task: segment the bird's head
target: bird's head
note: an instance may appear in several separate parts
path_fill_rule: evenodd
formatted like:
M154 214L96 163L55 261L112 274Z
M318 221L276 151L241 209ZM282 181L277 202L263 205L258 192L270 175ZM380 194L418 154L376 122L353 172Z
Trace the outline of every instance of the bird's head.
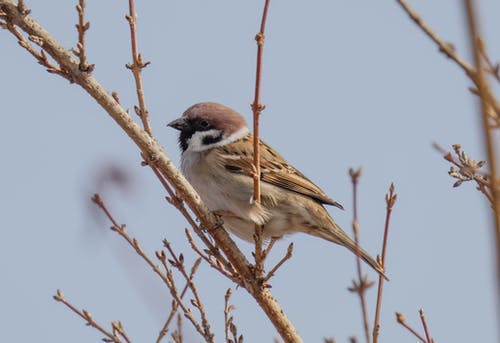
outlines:
M182 152L189 151L199 152L228 144L244 137L249 133L248 128L244 119L240 114L230 108L220 104L212 102L202 102L194 105L188 108L180 118L174 120L167 125L180 131L179 142Z

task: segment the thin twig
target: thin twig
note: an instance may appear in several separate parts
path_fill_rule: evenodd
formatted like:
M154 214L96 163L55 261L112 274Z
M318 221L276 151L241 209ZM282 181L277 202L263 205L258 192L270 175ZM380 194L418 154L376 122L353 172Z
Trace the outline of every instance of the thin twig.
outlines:
M178 308L178 304L174 299L171 306L171 310L160 332L156 341L156 343L160 343L161 341L167 333L172 320L177 312ZM190 280L187 280L185 285L180 295L181 299L183 298L189 288L189 282L191 282L198 268L199 264L198 259L193 265L190 272L189 279Z
M225 295L224 317L225 329L225 335L226 343L230 343L230 326L232 317L230 316L230 312L234 307L233 305L229 305L229 300L232 294L232 292L230 288L228 288Z
M494 139L494 135L489 126L489 117L488 115L491 104L488 94L491 94L491 89L489 83L485 77L482 65L481 48L479 45L480 36L477 20L475 6L471 0L464 0L464 6L467 17L470 44L473 51L475 67L477 71L477 84L480 101L480 111L482 119L485 149L487 153L490 179L493 202L492 201L494 228L493 226L496 248L497 287L500 291L500 193L498 176L497 171L497 165ZM497 305L500 305L500 297L497 297Z
M194 251L202 258L213 268L217 270L225 276L240 286L244 287L243 286L240 279L238 277L236 270L232 269L232 271L226 270L222 263L216 258L211 254L207 256L196 244L193 237L191 233L188 229L185 229L185 233L189 243ZM208 254L212 252L208 249Z
M469 63L464 60L457 54L453 45L442 40L427 24L410 6L405 0L396 0L399 5L400 5L410 18L414 21L417 26L421 28L424 33L439 47L439 51L445 54L449 58L456 62L464 71L468 76L474 77L475 71L473 67Z
M425 317L423 309L420 309L419 312L421 320L424 330L426 337L428 343L431 343L432 341L428 328L425 318Z
M462 69L475 85L479 88L479 82L477 70L457 54L453 45L442 40L409 5L405 0L395 0L403 9L407 14L424 33L438 46L439 50L456 63ZM484 93L485 98L492 105L492 111L488 112L488 115L492 118L500 125L500 105L489 88Z
M171 336L175 343L183 343L182 324L183 324L182 320L182 316L179 314L177 317L177 329L173 332Z
M404 316L402 313L396 312L396 319L398 323L404 327L423 343L429 343L431 342L427 342L425 338L424 338L415 330L407 324Z
M367 277L362 277L361 261L361 257L359 243L359 225L357 211L357 188L362 171L361 167L356 171L350 167L349 174L351 178L353 193L353 218L352 227L353 225L354 238L356 249L356 265L357 269L358 283L353 280L353 287L350 288L351 291L355 291L359 296L361 305L366 342L370 343L369 324L366 301L365 296L365 292L369 285Z
M170 254L173 260L169 260L170 264L178 270L184 277L187 282L190 289L194 297L194 300L191 300L192 305L198 309L200 316L202 320L202 324L204 331L204 335L208 341L214 341L214 335L211 331L210 325L202 302L195 284L190 278L184 266L184 258L181 253L178 258L170 244L167 240L163 241L164 246ZM201 262L202 258L198 258L194 264L196 270ZM161 259L167 269L165 261L167 259Z
M232 292L230 288L226 291L225 298L224 314L225 330L225 337L226 343L243 343L243 336L238 334L236 325L234 323L234 317L230 314L234 309L234 305L230 305L229 302Z
M72 49L72 51L79 59L79 67L80 71L90 73L94 70L95 64L88 64L86 53L85 39L85 35L86 31L90 28L90 23L85 21L85 14L86 0L79 0L79 4L75 6L78 13L78 23L75 25L78 33L78 40L77 47Z
M269 254L274 246L274 245L279 238L273 237L272 236L267 246L263 252L263 259L265 260L269 255Z
M474 180L477 185L476 189L482 192L486 197L493 207L493 199L491 185L488 176L480 172L480 170L486 162L484 161L477 161L469 157L465 152L461 150L461 146L455 143L452 147L458 159L455 159L451 152L445 150L438 143L433 143L433 147L442 154L444 159L459 168L457 171L452 165L448 173L449 175L457 180L452 187L458 187L464 182Z
M382 249L382 253L378 260L378 261L385 271L386 251L388 238L388 234L391 215L393 207L397 199L397 194L394 193L395 189L394 185L392 182L386 195L386 216L385 221L383 242ZM379 335L380 327L380 313L381 309L384 279L380 274L379 276L378 286L375 315L373 331L372 335L373 339L373 343L377 343Z
M47 56L43 48L39 52L30 44L13 24L9 21L7 21L4 28L11 32L18 40L18 44L29 52L32 56L36 58L39 64L47 68L46 70L50 73L59 75L63 77L73 83L73 81L70 75L60 67L56 65L49 61ZM32 42L40 46L43 46L43 41L38 37L32 35L28 37Z
M183 311L185 316L189 319L194 327L207 342L213 343L213 339L209 340L205 333L204 329L194 317L191 309L186 306L182 300L175 284L172 271L170 268L166 268L166 274L162 272L159 266L155 264L143 250L136 239L129 236L125 229L125 225L119 225L110 212L99 195L95 194L91 200L101 208L113 225L111 229L119 234L153 270L161 279L170 291L171 294Z
M136 28L137 24L137 17L134 0L129 0L129 13L126 17L130 27L132 57L133 63L125 66L132 71L135 80L137 97L139 103L139 107L135 106L134 107L136 113L140 118L142 122L144 130L151 136L153 135L149 119L149 113L146 107L142 79L142 70L151 63L149 62L144 62L140 53L138 52Z
M264 278L263 281L265 283L272 277L273 277L275 272L289 259L292 257L293 251L293 243L294 242L290 243L287 249L287 251L284 257L272 268Z
M265 106L260 103L262 64L263 49L265 37L264 33L268 10L270 0L265 0L265 2L259 31L255 37L257 44L257 57L256 68L255 87L254 100L252 104L253 118L253 148L254 158L253 162L254 166L253 184L254 184L253 200L256 206L260 206L261 200L260 177L261 173L260 168L260 149L259 126L259 119L262 111L264 110ZM264 263L262 247L263 233L263 228L261 225L255 224L255 233L254 237L255 243L255 250L254 254L255 262L255 274L257 278L261 278L264 272Z
M116 330L113 329L113 332L110 332L97 322L93 318L89 312L85 310L81 310L81 311L74 306L66 300L62 292L58 289L53 297L57 301L63 303L67 307L73 312L82 318L86 321L86 325L90 326L96 329L108 338L110 342L121 343L122 341L117 334ZM127 343L130 343L127 336L122 334ZM113 325L114 329L114 322Z

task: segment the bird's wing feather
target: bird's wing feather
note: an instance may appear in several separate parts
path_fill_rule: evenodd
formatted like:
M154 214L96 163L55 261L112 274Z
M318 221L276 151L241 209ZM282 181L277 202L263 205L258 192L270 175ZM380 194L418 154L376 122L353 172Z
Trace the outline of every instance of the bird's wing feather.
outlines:
M264 142L260 141L261 165L261 179L262 181L287 190L298 193L316 200L321 203L335 206L342 208L340 204L331 199L317 186L299 171L292 166L278 153L272 148ZM219 148L219 160L227 171L253 177L254 166L253 163L253 145L250 143L254 140L251 134L242 139Z

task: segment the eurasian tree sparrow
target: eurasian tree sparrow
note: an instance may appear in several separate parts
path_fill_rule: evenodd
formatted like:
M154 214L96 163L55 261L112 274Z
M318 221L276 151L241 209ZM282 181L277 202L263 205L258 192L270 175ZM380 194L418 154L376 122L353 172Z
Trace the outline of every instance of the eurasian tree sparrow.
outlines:
M260 141L261 157L261 205L253 202L253 137L241 115L228 107L212 102L205 102L194 105L186 110L181 118L172 121L167 125L180 131L179 142L182 151L181 166L183 173L210 210L220 214L226 227L239 237L248 241L253 241L255 223L263 226L263 238L279 237L297 232L304 232L344 246L356 254L355 242L334 222L322 204L332 205L342 209L341 205L328 197L324 192L299 171L292 166L276 151L264 142ZM360 257L383 276L384 270L367 252L359 248Z

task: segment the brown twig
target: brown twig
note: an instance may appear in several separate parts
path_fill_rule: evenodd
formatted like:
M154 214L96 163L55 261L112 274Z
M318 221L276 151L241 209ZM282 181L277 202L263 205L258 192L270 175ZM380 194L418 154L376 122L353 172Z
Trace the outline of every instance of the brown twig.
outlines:
M86 0L79 0L79 4L75 6L78 13L78 24L75 25L78 33L78 40L77 47L70 50L79 58L79 65L80 71L90 73L94 70L95 64L88 64L86 55L85 40L85 35L86 31L90 28L90 23L85 21L85 14Z
M236 325L234 323L234 317L230 314L234 309L234 305L230 305L229 302L232 292L230 288L226 291L225 298L224 316L225 328L225 337L226 343L243 343L243 336L238 334Z
M405 0L396 0L397 2L415 23L438 47L439 51L443 53L458 65L478 88L480 83L478 69L472 66L457 54L452 44L446 42L441 39L408 4ZM485 99L491 106L491 111L488 112L488 116L495 120L499 126L500 124L500 105L489 88L483 93Z
M392 182L391 184L385 198L386 202L386 216L385 221L383 242L381 255L378 260L378 261L385 271L386 251L388 238L388 234L391 215L393 207L397 199L397 194L394 193L395 189L394 185ZM377 343L379 335L380 327L380 313L381 309L384 279L380 274L379 276L378 286L375 315L373 331L372 335L373 339L373 343Z
M489 75L493 76L496 80L500 82L500 65L498 62L494 64L488 56L484 42L481 38L478 38L478 46L481 57L486 64L487 65L483 68Z
M173 332L171 336L175 343L183 343L182 324L183 324L182 320L182 316L179 314L177 317L177 329Z
M455 154L458 159L455 159L451 152L445 150L438 143L433 143L433 147L442 154L444 159L458 167L458 171L452 166L447 174L458 180L454 183L453 187L458 187L464 182L475 180L477 185L476 189L480 191L485 195L489 202L493 205L493 199L491 185L488 176L480 172L480 170L486 162L484 161L477 161L469 157L468 154L461 150L461 146L459 144L455 144L452 146Z
M290 243L287 249L287 251L283 258L270 270L264 278L263 281L265 283L272 277L273 277L275 272L288 260L292 257L293 251L293 243L294 242Z
M194 251L213 268L217 270L225 276L237 284L237 285L242 286L241 280L239 278L237 272L233 269L229 272L220 261L212 255L210 250L208 248L205 254L196 244L191 233L188 229L185 229L185 233L189 243Z
M363 277L362 275L361 262L361 257L359 243L359 225L357 211L357 188L362 171L361 167L356 171L352 168L349 169L349 174L351 178L353 193L353 222L352 222L354 237L356 248L356 262L358 282L353 279L353 286L348 289L352 292L355 292L359 295L363 319L365 337L367 343L370 343L370 335L369 322L366 303L365 294L366 290L374 283L369 283L367 276Z
M1 26L11 32L18 40L18 44L29 52L32 56L36 58L39 64L47 68L46 70L50 73L59 75L73 83L71 76L68 73L58 66L50 62L43 48L39 52L28 42L17 28L11 22L7 20L4 26ZM28 39L39 46L43 47L43 40L36 36L30 35Z
M127 343L131 343L130 342L120 322L120 325L119 323L120 331L115 330L116 323L114 321L112 324L113 331L111 332L107 330L101 325L93 319L92 315L87 311L83 309L81 311L74 306L66 300L62 292L58 289L53 297L57 301L63 303L67 307L73 312L82 318L86 321L86 325L90 326L96 329L108 338L103 340L108 340L109 342L120 343L123 341L120 338L117 333L119 333L124 338Z
M430 335L427 324L425 318L424 312L423 309L420 309L419 312L421 320L424 330L426 337L428 343L432 343L433 341Z
M127 233L125 229L125 225L119 225L110 212L99 195L95 194L92 198L92 200L106 215L112 224L111 229L119 234L153 270L162 280L169 290L172 296L182 309L186 318L188 318L192 324L201 336L204 337L207 342L213 343L213 337L207 336L204 329L194 317L191 309L186 306L181 298L176 286L172 271L165 263L166 273L163 273L158 265L156 265L142 249L138 242L135 238L131 238ZM161 256L161 252L155 256L157 256L157 257Z
M194 283L185 269L184 264L184 258L181 253L178 258L170 244L167 240L163 241L164 246L170 254L173 260L169 260L170 264L178 270L184 277L195 299L191 300L191 304L198 309L202 322L205 337L207 341L214 341L214 335L211 331L211 328L200 296L195 283ZM201 262L202 258L198 258L194 264L194 267L196 270ZM167 267L165 261L165 259L161 259L166 269Z
M471 49L473 50L474 62L477 73L476 77L478 90L480 100L480 110L482 121L484 137L484 143L488 162L491 187L494 228L493 226L496 249L497 289L500 290L500 187L500 180L498 179L497 166L494 136L489 126L489 117L491 102L488 96L491 92L490 86L484 75L483 66L483 60L481 57L480 36L476 15L475 6L471 0L464 0L464 6L467 17L469 37ZM497 300L497 304L500 305L500 296Z
M272 236L267 246L263 252L263 259L265 260L269 255L271 251L274 246L274 245L279 238L273 237Z
M423 343L429 343L431 342L427 342L425 338L421 336L418 332L407 324L404 316L402 313L396 312L396 319L398 323L404 327Z
M219 248L238 272L243 286L256 301L265 313L282 338L287 343L297 343L302 341L296 330L268 288L263 289L261 280L256 279L251 264L226 231L221 226L216 216L208 210L195 191L165 153L161 145L141 128L130 116L127 112L99 82L91 75L79 71L79 64L66 49L44 28L30 16L25 15L12 0L0 0L0 11L4 12L7 21L17 26L28 35L36 36L43 40L45 51L60 65L63 70L67 70L69 76L74 82L82 87L109 115L122 129L144 154L154 161L155 165L174 188L200 221L200 225L210 234Z
M256 34L255 38L257 45L257 57L256 68L255 87L254 100L251 106L253 113L253 148L254 158L253 162L254 166L254 173L253 177L254 185L253 200L256 206L260 206L261 200L260 177L260 149L259 126L259 119L262 111L264 110L265 106L260 103L262 64L263 49L265 37L264 33L268 10L270 0L265 0L265 3L261 20L260 31ZM263 228L261 225L255 224L255 233L254 237L255 243L255 250L254 254L255 262L255 275L259 278L263 277L264 269L264 263L262 247L263 233Z
M129 14L125 16L128 22L130 27L132 57L133 63L125 66L132 71L135 80L137 97L139 103L139 107L135 106L134 107L136 114L140 117L145 131L151 136L153 135L149 119L149 113L146 107L142 79L142 70L151 63L149 62L143 62L142 55L138 52L137 43L137 36L136 31L137 21L137 17L134 0L129 0Z
M167 333L172 320L177 312L178 308L178 304L174 299L171 306L171 310L160 332L156 341L156 343L160 343L161 341ZM185 285L180 295L181 299L183 298L189 288L189 284L193 279L196 272L199 266L199 260L197 260L193 265L190 272L189 276L189 280L187 280Z

